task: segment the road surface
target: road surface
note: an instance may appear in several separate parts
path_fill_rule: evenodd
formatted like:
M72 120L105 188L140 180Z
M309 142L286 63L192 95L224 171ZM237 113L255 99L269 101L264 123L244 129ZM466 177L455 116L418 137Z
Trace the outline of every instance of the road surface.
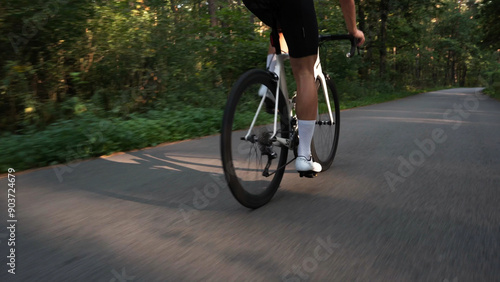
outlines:
M341 136L337 156L331 169L312 179L300 178L290 166L274 199L267 205L257 210L245 209L233 199L224 181L219 156L219 136L213 136L80 162L15 174L16 222L7 222L7 178L0 179L0 225L1 281L343 281L500 281L500 103L481 94L479 89L460 88L426 93L386 103L343 111L341 115ZM10 242L15 242L15 265L7 265L12 258ZM7 272L15 266L15 275Z

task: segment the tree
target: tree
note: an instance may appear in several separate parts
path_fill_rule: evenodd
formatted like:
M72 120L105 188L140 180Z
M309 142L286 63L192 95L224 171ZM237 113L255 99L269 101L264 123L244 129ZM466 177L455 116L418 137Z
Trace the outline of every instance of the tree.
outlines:
M479 19L481 24L481 28L483 32L483 45L490 49L500 49L500 0L487 0L482 2L480 6L480 12Z

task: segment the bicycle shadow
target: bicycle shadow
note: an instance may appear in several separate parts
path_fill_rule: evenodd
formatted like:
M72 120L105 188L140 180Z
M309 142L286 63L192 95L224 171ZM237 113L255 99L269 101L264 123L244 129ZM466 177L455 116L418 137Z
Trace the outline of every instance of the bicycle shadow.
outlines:
M204 205L193 189L203 190L209 180L218 185L211 175L215 175L224 181L221 170L216 159L208 158L203 162L189 160L199 157L165 153L162 157L143 152L127 153L138 163L134 165L134 170L145 176L150 176L156 180L163 177L168 185L162 186L137 187L131 190L114 188L105 190L98 188L85 190L106 196L128 201L178 210L177 219L156 228L154 232L159 232L164 240L179 242L183 248L201 248L220 255L233 262L245 263L252 269L272 275L277 274L272 270L282 268L279 262L269 258L262 258L260 251L248 251L249 243L244 244L240 249L223 248L214 242L198 242L198 229L207 226L205 222L214 211L222 218L231 219L232 224L227 224L221 220L214 223L227 230L224 236L219 231L211 230L206 231L214 237L222 236L228 240L227 234L239 234L240 240L257 243L261 241L252 238L252 234L240 234L242 226L249 224L259 230L289 230L296 238L296 242L306 242L319 238L331 236L340 247L328 265L340 264L344 256L362 255L368 258L374 268L391 272L391 265L400 265L414 275L420 270L413 268L411 261L416 260L423 254L428 257L433 257L446 267L454 265L453 258L460 257L462 265L466 271L481 266L493 270L495 261L479 262L474 260L484 249L478 250L476 243L462 245L466 241L471 240L470 234L482 234L483 239L488 241L497 235L486 227L453 217L444 211L436 215L431 211L415 211L387 206L383 207L363 201L325 196L317 193L316 187L305 187L288 189L282 186L269 204L257 210L250 210L240 206L232 196L227 188L219 187L220 191ZM445 240L439 240L438 254L420 250L422 246L435 244L436 238L449 238ZM123 171L128 164L115 164L107 165L116 167L111 170ZM199 182L188 184L184 183L188 179L192 179L200 178ZM431 234L423 226L433 226L434 230ZM285 179L284 186L297 180ZM316 184L322 180L318 178L309 182ZM151 192L151 197L145 197L145 191ZM200 207L196 207L195 199L200 201ZM286 245L278 244L279 248L286 248ZM294 171L288 170L286 177ZM420 242L414 245L407 242ZM183 213L188 215L187 221ZM492 257L492 253L486 255Z

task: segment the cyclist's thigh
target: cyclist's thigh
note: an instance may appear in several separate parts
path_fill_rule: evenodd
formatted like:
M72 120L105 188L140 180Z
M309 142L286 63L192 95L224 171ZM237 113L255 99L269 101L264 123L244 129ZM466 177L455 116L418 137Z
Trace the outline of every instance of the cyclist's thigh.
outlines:
M248 9L263 22L267 25L270 26L274 25L273 24L273 8L277 6L270 2L275 0L243 0L243 2Z
M317 54L318 50L318 25L313 0L279 0L279 23L286 40L289 49L290 57L299 58Z

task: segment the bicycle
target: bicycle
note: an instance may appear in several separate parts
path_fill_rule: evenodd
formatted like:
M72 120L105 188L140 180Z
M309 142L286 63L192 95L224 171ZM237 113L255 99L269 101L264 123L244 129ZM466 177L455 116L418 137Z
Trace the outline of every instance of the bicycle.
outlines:
M297 158L297 147L299 140L295 110L294 96L290 99L286 81L284 65L285 60L289 58L289 54L282 54L278 45L276 49L277 62L275 70L252 69L243 74L234 85L231 91L224 111L220 147L224 173L229 187L233 195L239 203L246 207L254 209L261 207L270 201L276 192L284 175L286 166ZM338 145L340 125L340 114L338 96L332 79L322 70L318 53L314 74L318 90L318 112L311 149L314 160L322 165L322 171L329 169L334 159ZM347 56L353 57L356 46L354 37L350 35L319 35L320 46L325 42L333 40L349 40L351 44L351 49ZM292 160L288 161L288 151L293 151L295 156ZM263 89L267 90L262 96L257 93ZM317 175L301 175L300 176L313 177ZM273 104L274 108L268 105Z

